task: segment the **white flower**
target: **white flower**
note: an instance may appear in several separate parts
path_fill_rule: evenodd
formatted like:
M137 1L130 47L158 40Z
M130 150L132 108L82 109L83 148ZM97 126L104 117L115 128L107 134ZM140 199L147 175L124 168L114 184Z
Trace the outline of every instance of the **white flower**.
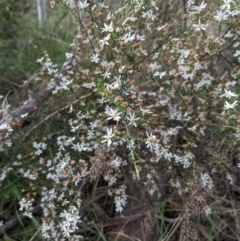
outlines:
M166 71L162 72L159 72L157 71L152 75L156 77L157 76L161 79L167 74Z
M129 121L130 123L127 125L134 125L136 128L137 126L135 121L141 119L139 117L137 118L135 117L135 113L131 113L130 113L128 118L128 116L126 117Z
M207 206L206 206L204 211L206 216L207 216L212 213L211 208Z
M112 119L118 121L122 118L120 116L121 112L118 113L116 109L113 109L107 106L106 109L105 113L109 116L107 119L108 120Z
M228 31L224 36L224 38L232 38L234 35L230 32L232 31Z
M112 142L111 139L115 134L112 134L112 128L109 129L108 127L106 131L107 133L108 134L102 137L106 139L101 142L102 143L107 142L108 148L110 146Z
M240 55L240 50L236 50L236 51L233 56L235 57L239 57Z
M105 22L104 24L104 28L102 28L102 32L113 32L114 28L112 21L111 22L108 26Z
M142 18L152 19L150 20L154 21L156 17L156 16L155 14L154 16L152 9L148 10L147 12L143 12L142 14Z
M132 149L135 147L135 142L132 138L128 143L127 145L127 149L131 150Z
M126 196L125 191L126 187L124 186L120 187L120 188L116 190L116 195L114 199L115 207L116 212L122 212L124 206L126 206L127 200L127 194Z
M79 0L77 4L77 6L81 9L83 9L87 7L88 5L89 7L89 3L87 3L87 0L83 1Z
M145 40L145 36L143 35L141 35L137 34L136 37L137 41L144 41Z
M98 56L99 56L97 53L96 54L92 54L91 59L90 57L91 61L91 62L98 63L99 63L100 60Z
M192 6L192 10L197 13L199 13L205 8L207 4L206 5L204 1L203 1L200 6Z
M113 168L117 168L121 165L121 161L119 157L116 157L111 163L111 164Z
M131 35L131 32L127 32L129 33L126 33L124 37L121 38L121 41L122 39L125 43L129 42L132 42L135 38L135 34Z
M102 50L104 46L105 45L109 45L108 41L110 40L110 34L107 35L107 36L100 40L99 39L99 43Z
M96 84L93 82L89 82L87 83L85 82L81 85L84 87L90 89L96 87Z
M72 58L73 57L73 53L70 53L66 52L65 55L67 59Z
M223 12L222 10L218 10L216 13L216 15L214 17L215 20L220 22L223 21L227 20L229 16L229 11L228 10Z
M27 211L26 210L23 214L23 215L28 217L28 218L32 219L33 216L31 212Z
M31 207L32 209L32 203L34 200L35 199L28 200L24 198L22 198L22 199L19 203L20 206L19 211L23 211L24 209L28 211Z
M236 94L231 91L224 89L225 93L225 95L227 98L236 97L239 95L237 94Z
M150 136L146 131L146 133L148 137L147 141L144 143L147 145L147 149L148 147L151 151L154 147L157 147L158 141L158 140L154 134L153 136L151 132Z
M121 81L117 80L115 81L109 85L108 84L108 88L109 90L114 89L118 89L121 85Z
M205 174L201 173L201 184L203 188L207 188L212 189L213 185L214 187L213 182L210 176L206 173Z
M103 78L105 79L110 78L111 74L110 72L106 71L106 72L102 74Z
M42 142L38 144L42 144L41 145L42 150L45 150L47 148L47 144L43 142Z
M195 28L195 32L196 30L197 32L202 30L206 30L207 24L202 24L200 18L198 21L198 24L193 24L193 27Z
M37 59L37 61L35 62L43 63L44 57Z
M237 101L237 100L233 102L235 103L230 104L230 103L226 101L224 105L224 109L227 110L228 109L232 109L236 106L237 102Z
M37 156L38 156L42 154L42 150L38 149L33 153Z
M100 8L104 8L108 9L110 7L108 5L104 5L104 3L97 3Z
M229 10L230 9L230 5L232 2L232 0L223 0L224 3L221 7L221 9L223 9L227 8Z

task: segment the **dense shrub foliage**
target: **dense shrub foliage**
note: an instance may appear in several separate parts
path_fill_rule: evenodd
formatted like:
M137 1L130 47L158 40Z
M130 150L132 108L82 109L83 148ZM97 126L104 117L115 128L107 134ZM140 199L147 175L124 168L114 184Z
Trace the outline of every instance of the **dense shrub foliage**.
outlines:
M16 107L9 106L7 94L3 99L1 111L2 117L0 124L1 171L0 180L2 196L0 218L2 222L2 234L9 235L18 240L70 240L138 240L205 240L237 240L239 236L238 199L240 187L239 172L239 140L240 136L238 90L240 52L239 31L240 2L236 0L193 1L133 0L94 3L86 0L63 0L49 3L53 9L65 7L74 17L78 31L65 56L65 62L60 66L51 60L51 54L46 51L37 61L41 69L29 80L22 84L29 94L29 98ZM11 218L16 217L16 212L21 225L11 227L12 232L8 233ZM126 227L137 224L135 232Z

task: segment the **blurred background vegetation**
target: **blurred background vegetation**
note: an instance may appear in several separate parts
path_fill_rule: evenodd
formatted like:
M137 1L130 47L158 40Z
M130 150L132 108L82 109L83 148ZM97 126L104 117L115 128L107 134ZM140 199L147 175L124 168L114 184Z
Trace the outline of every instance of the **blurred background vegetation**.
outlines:
M36 60L42 57L44 51L47 51L54 63L59 64L60 68L65 59L65 52L69 50L69 45L72 41L77 29L77 27L72 17L65 7L60 7L52 9L47 5L47 21L40 26L38 22L37 9L37 5L36 1L28 0L1 0L0 3L0 87L0 95L5 95L10 91L19 91L19 86L22 85L23 81L29 79L40 67Z

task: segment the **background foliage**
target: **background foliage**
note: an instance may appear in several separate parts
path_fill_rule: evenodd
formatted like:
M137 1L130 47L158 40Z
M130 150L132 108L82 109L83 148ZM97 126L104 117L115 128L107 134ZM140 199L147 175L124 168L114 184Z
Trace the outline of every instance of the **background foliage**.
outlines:
M48 6L49 15L50 15L46 22L41 26L39 26L37 15L37 10L36 1L22 0L17 1L13 0L2 0L0 3L0 86L1 84L0 95L4 95L10 91L16 91L15 94L19 94L21 90L19 87L23 82L29 78L39 69L39 64L35 61L43 54L44 50L48 52L55 63L60 64L65 60L65 53L69 48L69 43L71 42L76 31L76 27L71 16L66 8L62 7L49 11L50 7Z

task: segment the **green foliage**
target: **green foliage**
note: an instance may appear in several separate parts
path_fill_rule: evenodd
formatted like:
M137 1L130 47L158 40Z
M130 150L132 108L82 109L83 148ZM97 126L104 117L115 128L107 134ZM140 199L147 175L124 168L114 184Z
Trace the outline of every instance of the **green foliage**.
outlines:
M57 64L61 64L65 58L65 53L69 48L69 43L72 41L76 26L73 22L73 20L65 8L59 8L55 10L49 9L47 21L40 27L38 23L35 2L28 0L21 0L17 1L13 0L5 0L0 3L0 83L1 87L0 91L0 95L17 88L35 72L39 69L39 64L35 61L42 56L44 51L47 51L50 55L53 61Z

